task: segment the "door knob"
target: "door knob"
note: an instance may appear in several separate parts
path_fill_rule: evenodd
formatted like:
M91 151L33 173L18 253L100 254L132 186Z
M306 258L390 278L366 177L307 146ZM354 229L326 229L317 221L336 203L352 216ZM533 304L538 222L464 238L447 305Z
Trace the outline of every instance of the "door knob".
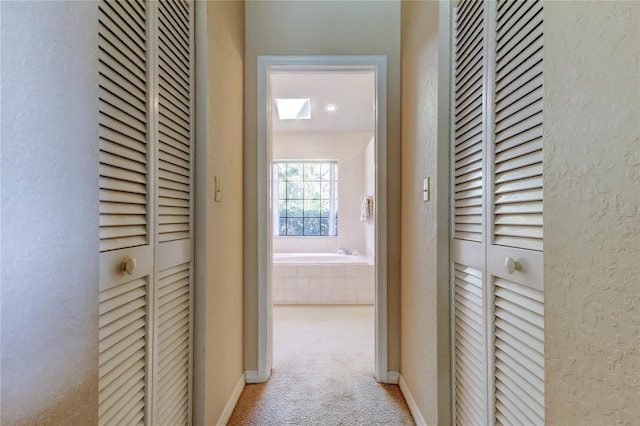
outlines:
M509 257L508 256L505 260L505 268L509 274L513 273L515 270L520 271L521 269L521 264L517 261L516 261Z
M126 273L130 275L135 271L136 267L136 259L128 256L126 256L122 261L120 267L121 272Z

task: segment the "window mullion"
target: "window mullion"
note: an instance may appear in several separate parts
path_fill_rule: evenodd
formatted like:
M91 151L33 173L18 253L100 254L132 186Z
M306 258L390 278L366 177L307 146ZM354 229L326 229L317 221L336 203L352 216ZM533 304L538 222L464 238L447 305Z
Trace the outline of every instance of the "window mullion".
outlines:
M336 172L336 164L331 162L330 169L330 207L329 230L329 235L334 236L336 235L336 223L337 203Z

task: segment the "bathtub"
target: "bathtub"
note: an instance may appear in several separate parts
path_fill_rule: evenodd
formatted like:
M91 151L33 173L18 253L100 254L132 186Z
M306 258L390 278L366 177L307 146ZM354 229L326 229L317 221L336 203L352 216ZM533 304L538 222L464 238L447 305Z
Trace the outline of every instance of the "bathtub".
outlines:
M338 264L353 264L357 265L366 264L374 264L365 256L346 255L333 253L273 253L273 263L276 264Z
M343 255L331 253L274 253L272 269L272 300L274 304L374 304L375 290L375 274L373 261L364 256Z

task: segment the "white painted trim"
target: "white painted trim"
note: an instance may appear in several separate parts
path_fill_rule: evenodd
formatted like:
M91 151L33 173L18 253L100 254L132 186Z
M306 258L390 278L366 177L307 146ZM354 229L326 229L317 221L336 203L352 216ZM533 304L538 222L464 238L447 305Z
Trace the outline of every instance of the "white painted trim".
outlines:
M401 391L403 395L415 422L417 426L426 426L427 424L414 399L409 388L401 375L399 375L399 386Z
M400 372L398 371L392 370L394 371L388 371L387 374L386 381L383 383L390 384L399 384Z
M245 373L245 383L250 384L256 383L260 383L264 382L264 380L260 380L260 376L259 375L258 370L246 370Z
M239 379L222 412L217 423L216 422L217 426L225 426L229 420L245 386L245 374L242 374Z
M194 1L195 37L194 43L195 51L195 106L194 189L194 228L198 231L193 233L195 246L193 255L194 269L194 287L193 308L197 315L192 315L194 321L193 336L193 376L192 387L193 401L191 417L193 425L204 425L206 406L210 403L205 392L207 372L212 367L209 363L206 354L206 340L208 320L213 314L211 309L207 309L207 295L208 291L207 268L207 189L210 184L207 180L207 127L209 108L207 104L208 83L207 78L208 51L207 32L207 3L202 1Z
M257 66L257 98L258 136L258 162L257 167L258 213L258 359L257 382L265 382L269 379L271 371L272 337L271 277L272 249L270 244L272 232L270 193L271 171L270 127L271 105L269 101L270 95L270 88L268 74L268 68L271 63L259 55Z
M258 207L258 366L256 382L268 381L271 371L272 340L271 335L271 243L271 209L269 200L271 161L269 136L271 111L268 72L273 69L302 70L325 70L334 69L371 70L376 73L376 118L375 141L376 173L375 179L376 201L374 205L376 298L375 305L375 376L379 382L389 383L388 361L387 312L387 121L387 55L313 56L258 56L257 71L258 160L257 171Z

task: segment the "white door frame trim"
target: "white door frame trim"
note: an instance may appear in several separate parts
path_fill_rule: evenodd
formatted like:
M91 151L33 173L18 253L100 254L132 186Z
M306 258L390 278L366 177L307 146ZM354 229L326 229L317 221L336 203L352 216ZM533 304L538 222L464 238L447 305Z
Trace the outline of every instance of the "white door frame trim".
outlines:
M398 381L388 370L387 307L387 111L387 55L304 56L258 56L257 72L258 153L257 185L258 189L258 371L247 371L247 382L264 382L269 379L271 371L272 340L271 331L271 237L270 174L271 166L270 118L272 106L270 102L269 73L277 68L313 70L343 69L350 70L370 70L376 73L375 184L376 202L374 206L375 238L375 275L376 279L375 308L375 375L379 382Z

